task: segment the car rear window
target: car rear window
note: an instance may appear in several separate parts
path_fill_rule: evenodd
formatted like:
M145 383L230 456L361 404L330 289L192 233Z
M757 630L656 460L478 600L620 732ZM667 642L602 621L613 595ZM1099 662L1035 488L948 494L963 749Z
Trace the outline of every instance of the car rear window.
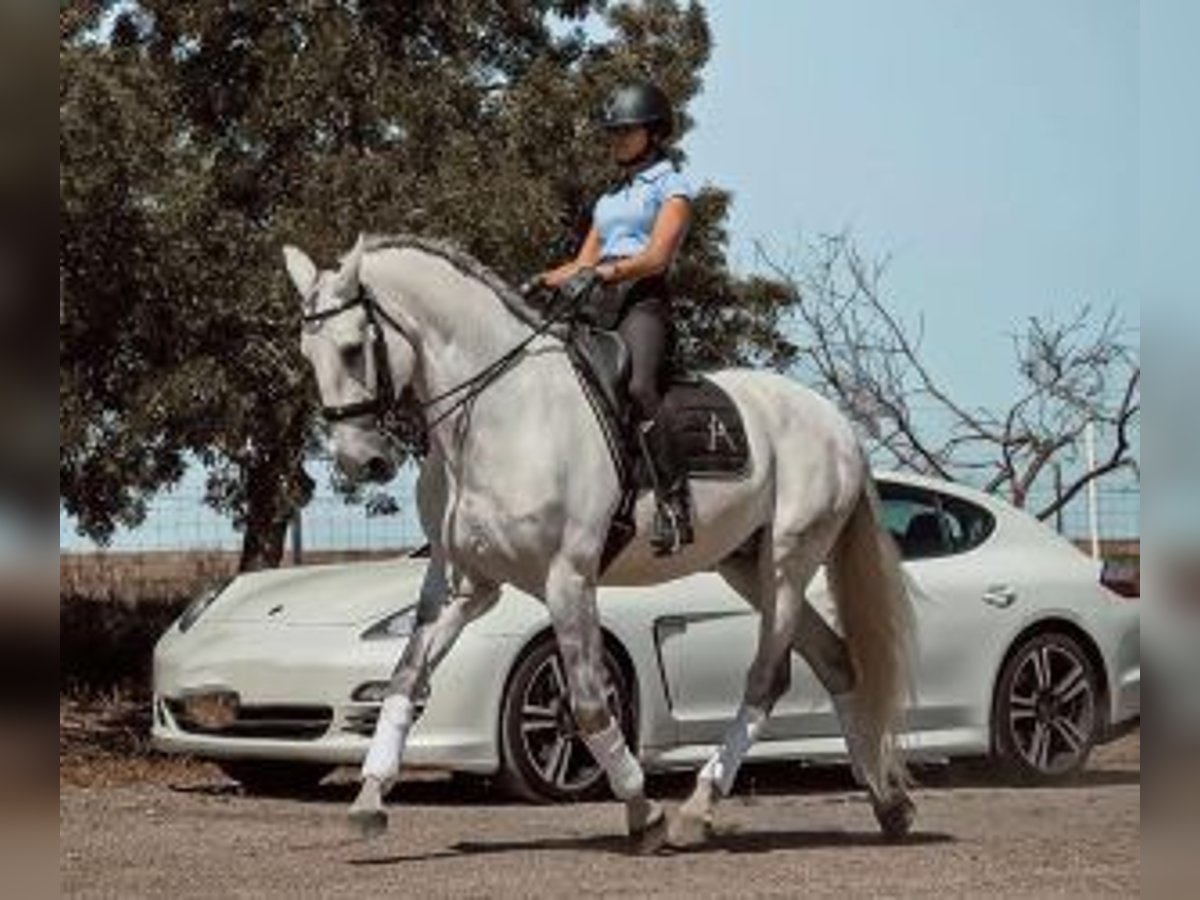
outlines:
M961 553L979 546L991 533L995 524L994 517L985 509L962 499L925 488L880 481L878 487L883 506L884 523L896 542L904 559L916 559Z

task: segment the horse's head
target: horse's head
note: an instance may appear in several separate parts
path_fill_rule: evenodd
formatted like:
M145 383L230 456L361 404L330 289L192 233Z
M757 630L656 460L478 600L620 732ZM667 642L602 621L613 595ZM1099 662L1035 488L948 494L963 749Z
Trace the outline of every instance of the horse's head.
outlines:
M359 279L365 242L361 237L336 271L319 271L310 258L299 249L288 245L283 251L287 270L303 301L302 352L314 369L325 417L332 423L336 464L351 480L388 481L395 475L397 461L380 419L393 406L412 379L417 354L404 335L379 321L379 311Z

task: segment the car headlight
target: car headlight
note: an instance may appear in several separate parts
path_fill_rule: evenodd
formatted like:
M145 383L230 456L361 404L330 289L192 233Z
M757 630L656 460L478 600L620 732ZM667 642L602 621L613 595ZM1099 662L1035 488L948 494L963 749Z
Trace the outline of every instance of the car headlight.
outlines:
M394 639L410 635L414 628L416 617L416 606L414 605L394 613L374 624L361 635L362 640L373 640Z
M228 579L219 582L206 589L190 602L181 615L178 622L180 632L185 632L191 628L204 612L221 594L233 579Z

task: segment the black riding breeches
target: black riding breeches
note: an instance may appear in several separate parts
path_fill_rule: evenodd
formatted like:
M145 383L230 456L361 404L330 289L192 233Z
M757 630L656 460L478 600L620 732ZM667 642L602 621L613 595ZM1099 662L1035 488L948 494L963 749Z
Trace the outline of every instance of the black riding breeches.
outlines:
M629 392L638 420L654 419L658 414L667 377L669 357L672 341L672 332L665 299L654 297L633 302L625 312L617 329L627 345L631 359L631 374Z

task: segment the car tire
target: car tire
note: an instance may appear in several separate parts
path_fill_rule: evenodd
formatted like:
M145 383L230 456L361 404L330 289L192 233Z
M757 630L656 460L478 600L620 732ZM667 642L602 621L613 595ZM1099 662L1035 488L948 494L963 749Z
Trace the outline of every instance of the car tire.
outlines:
M520 658L512 672L501 706L500 732L502 748L500 786L513 797L532 802L573 802L607 796L607 779L579 735L571 710L561 658L551 635L535 642ZM609 708L617 718L631 748L636 748L636 704L633 686L612 650L605 646L604 659L609 682L608 693Z
M1009 656L1001 673L994 705L992 727L994 750L1005 773L1021 783L1046 784L1068 779L1083 768L1102 730L1103 718L1098 676L1093 661L1076 638L1060 633L1042 633L1023 642Z
M259 796L287 797L301 795L315 789L319 784L336 767L323 764L273 760L220 760L217 764L226 775L240 784L246 793Z

